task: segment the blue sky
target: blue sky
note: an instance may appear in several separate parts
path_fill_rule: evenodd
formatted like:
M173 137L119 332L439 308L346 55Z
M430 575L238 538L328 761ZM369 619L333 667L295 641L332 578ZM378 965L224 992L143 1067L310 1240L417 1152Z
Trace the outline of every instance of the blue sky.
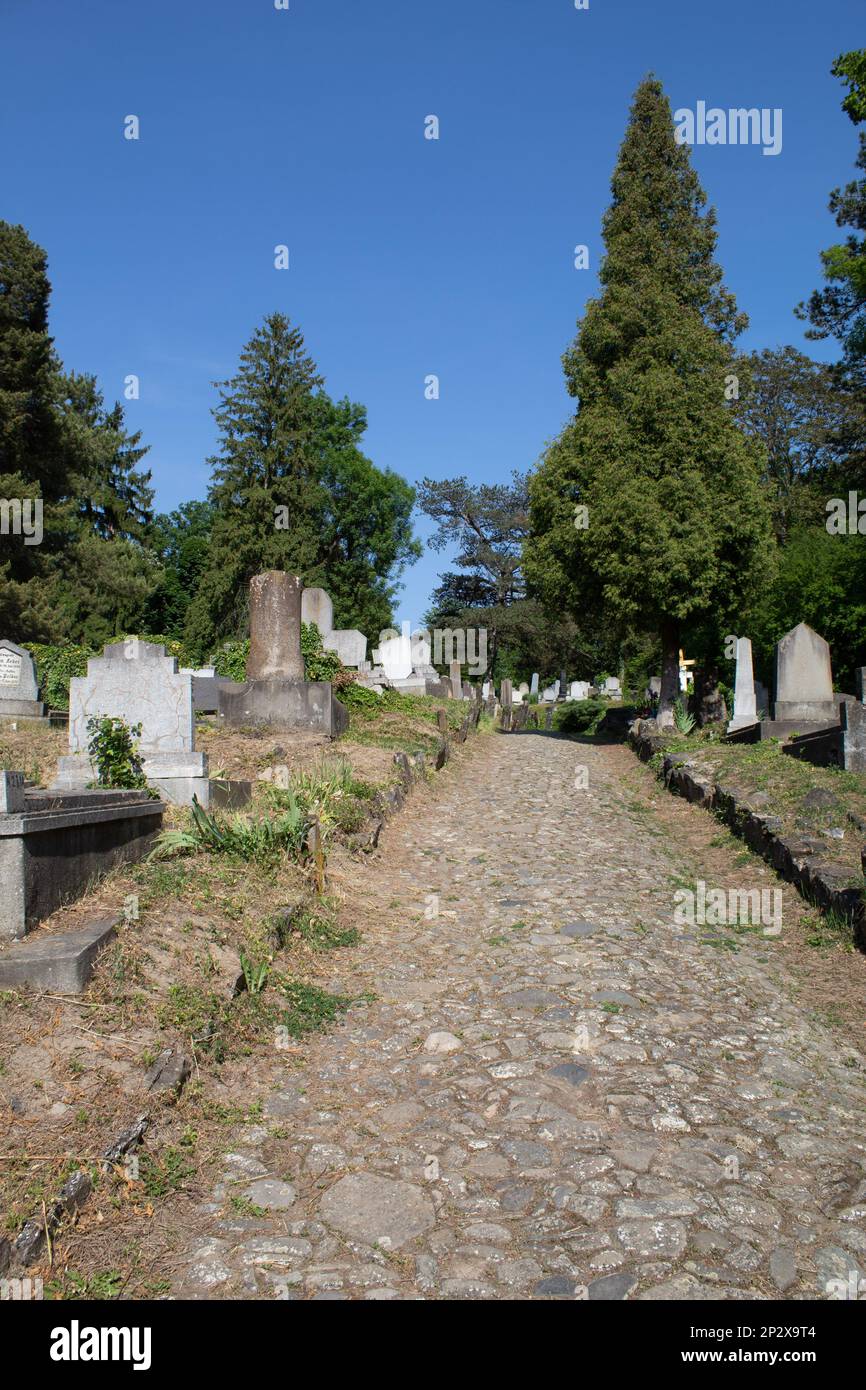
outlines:
M66 367L95 372L109 402L121 397L127 373L140 375L141 399L127 404L127 420L144 431L160 510L205 493L214 443L212 380L232 374L240 349L264 314L279 308L301 326L331 394L364 401L369 411L368 454L413 480L457 475L491 481L530 466L571 410L559 362L586 299L596 291L600 222L634 87L651 69L662 80L675 108L697 105L783 108L783 148L775 158L752 146L697 147L693 159L720 220L719 254L728 284L752 319L745 346L806 345L792 308L820 282L818 253L837 233L826 206L829 190L852 176L857 134L841 108L842 86L828 72L836 54L864 43L862 0L591 1L585 12L568 0L297 0L282 12L269 0L84 0L3 0L3 89L0 93L4 219L22 223L49 254L53 334ZM430 552L406 574L399 617L420 619L444 557ZM590 271L573 269L573 247L590 246ZM432 113L442 122L439 141L424 140L424 120ZM433 372L441 378L440 400L425 400L424 381ZM290 270L274 270L274 246L290 246ZM124 117L140 117L140 141L123 139ZM812 345L815 355L833 356L832 345Z

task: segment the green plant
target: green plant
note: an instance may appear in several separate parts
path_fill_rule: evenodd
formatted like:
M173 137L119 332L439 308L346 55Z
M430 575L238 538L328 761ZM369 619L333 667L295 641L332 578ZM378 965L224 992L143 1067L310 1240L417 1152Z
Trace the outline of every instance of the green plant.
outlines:
M168 857L174 854L201 851L208 853L234 855L244 860L272 864L285 852L300 857L310 826L310 819L292 793L282 791L281 814L270 818L254 819L239 814L228 821L222 821L202 808L196 797L193 798L190 824L184 829L171 829L160 833L152 857Z
M194 1171L185 1154L173 1146L167 1146L159 1157L145 1150L141 1155L139 1161L139 1177L148 1198L155 1199L166 1196L171 1192L181 1190Z
M687 711L682 699L678 699L674 702L673 709L673 714L674 724L678 732L685 735L689 735L694 730L696 723L695 717Z
M559 732L591 737L598 733L604 721L608 708L606 701L588 699L581 701L568 701L556 707L553 714L553 728Z
M331 681L343 668L339 656L333 652L326 652L323 647L323 640L317 625L313 622L309 623L301 622L301 650L305 666L305 678L310 681Z
M88 740L88 753L97 771L98 786L116 788L147 788L147 783L135 743L141 734L141 724L130 726L122 718L105 716L88 718L87 724Z
M290 1036L297 1038L325 1027L332 1023L348 1008L352 1001L348 996L334 995L316 986L297 981L283 980L282 990L287 1002L287 1008L281 1015L281 1020Z
M68 709L69 699L69 681L74 676L82 676L86 674L88 658L95 654L86 647L72 644L57 644L25 643L25 647L33 656L36 663L38 681L43 700L52 708L60 710Z
M240 962L247 991L252 995L257 995L263 992L270 970L270 960L254 961L241 949L240 954Z
M250 643L249 639L226 642L215 656L213 662L214 668L217 674L231 680L241 682L245 680Z

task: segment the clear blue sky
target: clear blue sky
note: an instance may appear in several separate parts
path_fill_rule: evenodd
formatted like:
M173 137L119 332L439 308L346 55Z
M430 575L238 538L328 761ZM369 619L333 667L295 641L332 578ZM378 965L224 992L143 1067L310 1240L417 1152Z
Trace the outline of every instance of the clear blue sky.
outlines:
M121 397L127 373L141 376L141 399L126 406L129 423L144 431L160 510L205 493L214 443L212 380L232 374L242 345L265 314L279 308L301 326L331 394L362 400L369 410L368 454L411 480L459 474L490 481L531 465L570 411L559 362L586 299L595 292L600 223L633 89L650 69L662 80L675 108L697 104L783 108L783 152L767 158L758 147L702 147L694 161L720 222L719 254L729 284L752 319L745 346L805 344L792 308L820 282L818 251L835 239L827 193L852 176L857 134L840 107L842 87L828 72L835 56L865 40L863 0L591 0L588 12L564 0L295 0L277 12L271 0L2 0L2 217L23 224L48 253L53 286L52 331L66 367L95 372L109 402ZM407 575L399 616L419 619L444 558L429 551ZM572 268L576 243L590 246L591 271ZM122 138L127 114L141 117L140 142ZM273 269L273 247L290 246L291 269ZM422 138L425 116L442 121L438 143ZM424 377L441 378L441 399L424 400Z

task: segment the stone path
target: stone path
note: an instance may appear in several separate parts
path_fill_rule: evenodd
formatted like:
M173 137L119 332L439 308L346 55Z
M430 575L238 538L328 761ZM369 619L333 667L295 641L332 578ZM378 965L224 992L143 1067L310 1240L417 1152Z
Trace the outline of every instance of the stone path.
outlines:
M236 1134L212 1197L200 1210L204 1233L183 1253L175 1294L194 1297L363 1298L826 1298L828 1280L858 1281L866 1268L866 1149L863 1062L792 1000L760 937L747 939L738 954L701 945L702 934L674 924L673 846L626 814L621 749L587 748L549 735L479 738L465 761L416 795L383 837L382 853L348 871L365 937L356 968L379 997L312 1045L300 1073L279 1057L250 1079L250 1099L262 1095L266 1118ZM227 1194L244 1192L267 1216L237 1214ZM589 789L578 790L578 763L589 767Z

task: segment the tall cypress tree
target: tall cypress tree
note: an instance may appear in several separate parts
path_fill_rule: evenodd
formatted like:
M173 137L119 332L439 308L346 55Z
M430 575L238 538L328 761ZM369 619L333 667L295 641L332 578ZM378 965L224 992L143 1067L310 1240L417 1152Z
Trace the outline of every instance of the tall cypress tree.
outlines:
M527 546L526 569L530 585L577 612L592 607L616 624L660 634L663 656L660 720L669 724L678 690L678 657L684 626L714 618L734 624L768 563L772 544L769 519L759 482L759 448L739 430L725 394L735 391L732 342L747 322L722 284L722 272L715 260L716 226L685 147L676 143L669 103L659 82L649 77L638 88L612 182L612 202L602 222L606 253L600 270L601 296L589 302L575 342L563 359L568 389L578 400L577 414L547 452L531 481L532 537Z

